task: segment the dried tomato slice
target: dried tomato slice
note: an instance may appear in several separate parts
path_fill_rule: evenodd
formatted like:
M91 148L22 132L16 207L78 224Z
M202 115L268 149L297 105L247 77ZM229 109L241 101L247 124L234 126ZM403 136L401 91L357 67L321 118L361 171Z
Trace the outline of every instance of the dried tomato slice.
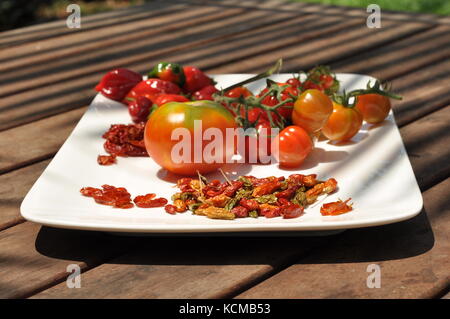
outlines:
M136 205L137 206L143 208L162 207L166 205L168 203L167 199L163 198L155 198L156 194L151 193L149 194L136 196L133 201Z
M111 165L116 163L116 155L112 154L113 155L98 155L97 160L98 164L101 165L108 166L106 165Z
M131 196L125 188L121 187L117 188L113 186L107 185L103 185L101 189L90 187L85 187L80 190L80 193L85 196L94 198L95 202L104 205L112 206L117 208L121 208L125 209L135 207L131 201Z
M346 204L352 199L350 198L345 201L339 200L336 202L324 203L320 209L321 214L324 216L333 216L343 214L349 212L353 209L351 204Z
M145 123L139 123L137 124L132 124L128 125L120 124L111 125L108 131L104 133L102 137L106 139L104 146L105 151L112 155L125 157L129 156L140 157L148 156L143 140L144 136Z

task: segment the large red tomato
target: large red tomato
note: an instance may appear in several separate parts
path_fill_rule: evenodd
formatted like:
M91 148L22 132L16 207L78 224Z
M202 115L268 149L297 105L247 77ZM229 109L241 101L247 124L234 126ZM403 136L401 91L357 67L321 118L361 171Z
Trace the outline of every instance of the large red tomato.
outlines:
M236 122L231 113L222 105L212 101L193 101L191 102L170 102L158 108L152 114L146 124L144 140L148 154L157 163L164 168L174 173L184 175L194 175L198 172L206 173L216 170L225 164L227 160L231 158L235 151L234 143L226 143L226 128L236 128ZM220 147L213 147L214 142L221 133L223 139ZM210 132L211 136L205 136ZM200 141L195 137L201 137Z

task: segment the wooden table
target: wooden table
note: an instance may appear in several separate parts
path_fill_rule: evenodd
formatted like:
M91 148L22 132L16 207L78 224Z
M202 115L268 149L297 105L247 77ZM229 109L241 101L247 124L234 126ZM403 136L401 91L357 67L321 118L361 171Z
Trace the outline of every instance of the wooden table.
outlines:
M225 297L248 298L442 298L449 289L450 174L450 17L382 12L382 29L366 28L366 10L273 1L193 1L156 1L143 6L83 17L81 29L68 29L63 20L0 33L0 298L212 298ZM163 60L195 65L211 73L246 73L264 71L278 56L284 59L284 72L293 72L320 64L329 64L335 71L361 73L392 81L396 90L406 98L394 104L394 113L424 198L424 209L418 216L408 221L384 226L351 230L329 237L187 238L162 237L130 238L95 232L54 229L25 221L20 215L19 208L22 199L70 133L95 94L93 87L106 71L121 66L145 73L154 63ZM78 264L83 272L81 289L69 289L66 285L68 264ZM368 288L366 284L370 263L381 266L381 288Z

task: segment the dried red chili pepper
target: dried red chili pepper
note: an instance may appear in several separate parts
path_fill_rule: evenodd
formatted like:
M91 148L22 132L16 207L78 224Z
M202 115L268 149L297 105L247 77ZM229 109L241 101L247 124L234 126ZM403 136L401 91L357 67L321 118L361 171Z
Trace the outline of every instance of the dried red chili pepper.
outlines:
M166 212L173 215L177 213L176 212L177 207L173 205L169 204L164 207Z
M288 205L282 206L281 209L281 213L284 219L296 218L302 215L304 210L305 209L301 206L296 204L291 203Z
M253 191L253 196L255 196L255 197L269 194L273 193L276 190L280 188L281 184L278 180L277 180L273 182L269 182L256 187Z
M131 89L140 82L142 81L142 76L135 72L124 68L120 68L111 71L106 74L97 85L95 89L100 92L105 96L113 100L121 102Z
M252 199L248 199L244 198L240 200L239 204L244 207L248 209L249 211L258 210L259 210L259 204L256 200Z
M243 218L248 217L248 209L242 206L237 206L232 209L231 208L231 212L235 214L236 218Z

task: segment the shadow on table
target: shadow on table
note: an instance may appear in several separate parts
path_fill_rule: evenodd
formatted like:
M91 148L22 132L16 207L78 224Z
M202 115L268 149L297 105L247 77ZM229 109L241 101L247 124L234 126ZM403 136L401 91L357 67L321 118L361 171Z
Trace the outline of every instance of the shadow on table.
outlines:
M298 263L302 264L371 262L407 258L422 254L433 248L434 238L426 213L422 211L418 216L407 221L389 225L349 230L339 234L328 236L299 236L294 232L281 237L258 234L251 236L243 236L238 234L234 236L206 235L201 236L171 235L154 235L146 237L133 237L119 236L98 232L56 229L42 226L35 243L37 251L46 256L59 259L79 261L91 265L101 263L159 265L225 265L266 264L278 267Z

